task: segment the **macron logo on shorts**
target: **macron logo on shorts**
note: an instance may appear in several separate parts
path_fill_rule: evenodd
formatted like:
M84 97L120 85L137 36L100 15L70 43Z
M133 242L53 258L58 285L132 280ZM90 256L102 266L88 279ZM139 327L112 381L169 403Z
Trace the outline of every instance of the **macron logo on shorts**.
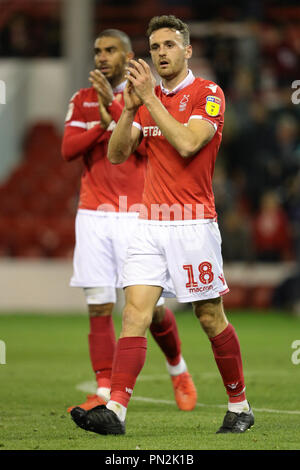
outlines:
M129 394L132 395L133 391L131 388L125 387L125 391Z

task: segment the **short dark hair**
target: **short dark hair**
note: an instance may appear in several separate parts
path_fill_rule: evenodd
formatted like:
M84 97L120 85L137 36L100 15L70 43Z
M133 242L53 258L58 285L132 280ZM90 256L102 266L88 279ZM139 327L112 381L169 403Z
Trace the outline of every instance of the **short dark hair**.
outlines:
M107 29L102 31L98 34L96 39L98 39L104 37L115 37L119 39L123 46L125 51L127 52L131 52L132 50L132 46L131 41L128 35L122 31L121 31L117 29Z
M164 28L168 28L178 30L182 34L183 38L183 44L186 46L190 44L190 35L189 30L187 25L178 18L173 15L164 15L160 16L156 16L151 19L148 26L147 33L146 32L148 39L153 32L159 29Z

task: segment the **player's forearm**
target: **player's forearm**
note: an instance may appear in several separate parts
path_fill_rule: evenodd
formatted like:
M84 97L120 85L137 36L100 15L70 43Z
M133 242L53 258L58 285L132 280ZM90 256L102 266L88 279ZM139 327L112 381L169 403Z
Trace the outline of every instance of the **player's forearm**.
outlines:
M202 147L207 143L205 136L195 136L195 134L183 124L177 121L166 109L157 97L153 96L144 103L164 136L183 158L187 158L194 155Z
M64 134L62 144L61 151L63 159L67 161L70 161L84 154L92 148L97 142L99 138L105 131L98 123L97 125L87 131L83 131L73 127L67 127Z
M129 111L124 108L121 116L117 123L117 124L112 133L111 137L109 141L107 157L111 163L116 164L123 163L131 154L133 150L133 144L131 136L131 132L133 120L134 120L135 112Z

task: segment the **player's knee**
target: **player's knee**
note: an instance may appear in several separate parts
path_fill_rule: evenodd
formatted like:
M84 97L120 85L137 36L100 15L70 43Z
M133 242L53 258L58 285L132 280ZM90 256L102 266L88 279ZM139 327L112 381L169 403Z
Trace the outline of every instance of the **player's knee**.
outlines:
M220 308L222 301L221 297L217 297L217 298L199 301L193 303L193 307L196 317L200 319L203 316L209 314L213 314Z
M108 303L106 304L88 304L88 308L89 314L91 317L102 316L108 316L112 314L112 312L114 304L112 303Z
M201 325L204 330L209 336L213 335L219 323L221 316L221 312L223 311L221 298L219 298L196 302L193 304L195 314L199 320Z

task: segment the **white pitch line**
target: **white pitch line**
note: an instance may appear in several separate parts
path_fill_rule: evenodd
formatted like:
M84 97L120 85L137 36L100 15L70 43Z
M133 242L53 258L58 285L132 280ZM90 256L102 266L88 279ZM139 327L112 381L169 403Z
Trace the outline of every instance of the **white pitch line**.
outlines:
M148 403L170 405L175 406L176 404L174 401L170 400L157 399L145 397L138 397L132 396L132 400L142 402ZM283 410L263 408L251 408L256 412L261 412L282 414L295 415L300 415L300 410ZM79 384L75 387L76 389L86 393L95 393L96 389L95 382L90 381L88 382L84 382ZM196 406L199 407L227 408L227 405L217 404L204 404L198 402Z
M169 381L170 377L168 373L163 374L142 374L138 376L137 380L138 382L159 381ZM246 379L250 377L255 377L263 375L264 376L268 375L270 376L274 376L278 377L278 375L290 375L290 372L283 370L275 372L271 370L267 371L247 371L244 375ZM205 380L216 379L220 378L220 375L218 371L204 372L196 374L197 379Z

